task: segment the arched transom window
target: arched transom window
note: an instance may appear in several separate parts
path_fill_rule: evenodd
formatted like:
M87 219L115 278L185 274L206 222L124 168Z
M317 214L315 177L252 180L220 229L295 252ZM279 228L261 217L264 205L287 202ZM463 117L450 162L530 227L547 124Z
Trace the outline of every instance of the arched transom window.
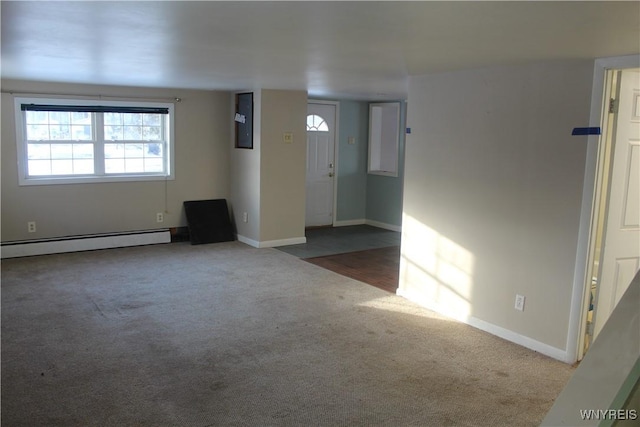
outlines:
M324 119L320 116L313 114L307 116L307 131L329 131L328 125Z

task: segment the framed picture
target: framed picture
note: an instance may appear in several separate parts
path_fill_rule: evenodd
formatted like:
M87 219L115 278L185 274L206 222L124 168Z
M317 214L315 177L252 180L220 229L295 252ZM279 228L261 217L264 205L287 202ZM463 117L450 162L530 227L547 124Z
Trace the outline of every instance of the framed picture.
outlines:
M235 122L235 148L253 149L253 93L240 93L236 95L236 107L234 120Z

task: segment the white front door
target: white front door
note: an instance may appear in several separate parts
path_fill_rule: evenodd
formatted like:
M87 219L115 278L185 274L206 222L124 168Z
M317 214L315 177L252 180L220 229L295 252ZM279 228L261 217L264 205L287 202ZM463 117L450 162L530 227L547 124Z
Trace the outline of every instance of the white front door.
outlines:
M617 102L617 116L613 152L613 160L610 184L608 208L603 239L604 243L595 309L594 340L598 334L640 267L640 70L623 70L621 73L620 90Z
M335 160L334 155L335 150L336 116L336 106L332 104L310 102L308 106L307 127L307 151L306 174L306 226L320 226L333 224Z

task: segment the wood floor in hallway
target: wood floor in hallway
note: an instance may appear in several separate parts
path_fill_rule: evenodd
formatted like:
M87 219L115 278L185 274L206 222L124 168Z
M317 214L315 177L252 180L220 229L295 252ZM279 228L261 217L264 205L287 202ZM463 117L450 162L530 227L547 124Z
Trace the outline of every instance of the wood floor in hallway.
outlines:
M398 286L399 272L400 246L386 247L359 251L311 258L306 258L305 261L309 262L340 274L363 282L387 291L391 293L395 293Z

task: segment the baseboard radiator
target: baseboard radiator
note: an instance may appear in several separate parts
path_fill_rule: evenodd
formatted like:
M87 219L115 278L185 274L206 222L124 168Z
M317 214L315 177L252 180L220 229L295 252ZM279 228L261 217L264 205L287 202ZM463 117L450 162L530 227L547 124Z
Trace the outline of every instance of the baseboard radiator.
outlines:
M123 247L147 245L165 243L171 243L171 236L169 230L148 230L123 233L115 233L91 235L73 236L51 239L34 240L3 243L0 247L0 259L30 256L104 249Z

